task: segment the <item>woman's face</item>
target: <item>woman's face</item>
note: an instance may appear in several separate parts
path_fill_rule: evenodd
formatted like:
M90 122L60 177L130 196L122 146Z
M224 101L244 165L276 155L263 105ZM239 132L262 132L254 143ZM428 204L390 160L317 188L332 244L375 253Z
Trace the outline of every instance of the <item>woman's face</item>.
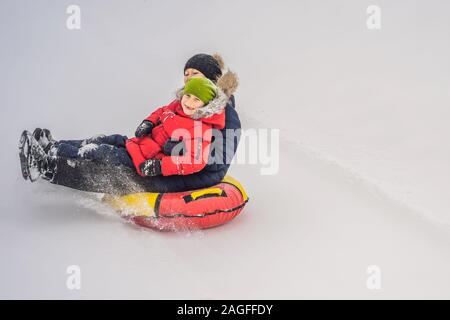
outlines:
M204 78L205 76L205 75L196 69L190 68L189 68L185 70L184 75L184 83L185 83L191 78L195 77Z

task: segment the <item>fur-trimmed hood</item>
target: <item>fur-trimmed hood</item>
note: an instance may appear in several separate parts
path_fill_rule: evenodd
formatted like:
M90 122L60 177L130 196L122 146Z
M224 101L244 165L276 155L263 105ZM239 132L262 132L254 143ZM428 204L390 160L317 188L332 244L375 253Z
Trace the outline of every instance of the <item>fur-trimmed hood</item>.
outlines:
M206 118L219 113L223 111L226 106L227 102L237 89L238 85L238 77L234 72L228 71L220 77L219 77L216 83L217 89L217 93L215 97L208 104L201 108L197 109L191 117L191 118L195 119ZM176 90L176 98L181 101L183 94L183 88Z

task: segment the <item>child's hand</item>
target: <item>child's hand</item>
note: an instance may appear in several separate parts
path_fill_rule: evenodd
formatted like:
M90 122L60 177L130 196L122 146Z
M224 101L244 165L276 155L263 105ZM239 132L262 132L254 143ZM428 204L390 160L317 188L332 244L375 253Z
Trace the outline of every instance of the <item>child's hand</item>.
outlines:
M139 138L144 136L150 134L154 126L154 125L151 121L145 120L138 126L137 130L136 128L135 136Z
M161 160L153 159L148 159L140 164L139 168L142 174L142 176L155 176L160 175L162 174L161 167Z

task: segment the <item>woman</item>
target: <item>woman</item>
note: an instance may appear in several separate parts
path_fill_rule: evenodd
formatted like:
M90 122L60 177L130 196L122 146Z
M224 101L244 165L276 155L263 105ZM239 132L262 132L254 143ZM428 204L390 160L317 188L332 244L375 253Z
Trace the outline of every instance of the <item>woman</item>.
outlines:
M34 175L23 171L24 177L34 182L36 176L40 176L52 183L84 191L117 194L121 195L136 192L178 192L208 187L219 183L225 175L235 154L239 142L241 125L235 106L234 96L232 95L225 108L225 128L213 134L217 137L212 143L210 160L204 169L196 173L188 175L141 177L134 168L132 162L125 149L126 136L118 135L105 136L103 135L83 140L55 141L48 130L35 129L34 135L42 144L42 151L37 148L31 148L35 155L33 167L38 171ZM184 68L184 80L185 84L191 77L205 77L214 82L221 76L224 65L222 58L217 55L197 54L188 60ZM183 142L168 141L164 147L164 153L170 155L173 151L182 152L183 148ZM21 162L24 162L24 152L21 152ZM56 152L57 156L52 157L45 156ZM46 153L41 155L43 149Z

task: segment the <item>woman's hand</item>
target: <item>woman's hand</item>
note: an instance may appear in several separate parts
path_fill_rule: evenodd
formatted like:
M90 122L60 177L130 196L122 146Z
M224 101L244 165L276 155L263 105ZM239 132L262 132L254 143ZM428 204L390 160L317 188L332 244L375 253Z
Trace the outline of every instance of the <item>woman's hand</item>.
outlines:
M183 155L185 151L185 145L184 141L176 140L169 140L171 139L167 140L162 149L164 154L168 156L179 155ZM174 152L174 148L177 148L174 154L171 154Z

